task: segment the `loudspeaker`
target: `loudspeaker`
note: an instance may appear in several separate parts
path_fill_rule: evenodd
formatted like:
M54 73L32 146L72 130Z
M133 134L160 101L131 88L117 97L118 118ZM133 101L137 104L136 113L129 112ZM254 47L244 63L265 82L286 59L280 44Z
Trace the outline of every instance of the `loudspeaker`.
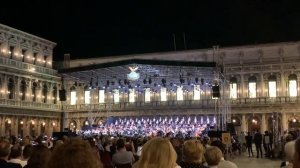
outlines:
M220 93L219 86L217 85L213 85L212 88L212 97L215 98L220 98Z
M60 101L66 101L66 90L64 89L60 90L59 91L59 97Z

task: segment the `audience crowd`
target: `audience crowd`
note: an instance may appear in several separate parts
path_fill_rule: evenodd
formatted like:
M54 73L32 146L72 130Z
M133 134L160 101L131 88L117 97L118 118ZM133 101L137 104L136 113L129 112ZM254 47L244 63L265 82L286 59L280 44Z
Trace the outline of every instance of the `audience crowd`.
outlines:
M221 142L220 138L210 138L206 137L200 138L190 138L172 137L168 134L164 136L150 137L112 137L108 136L80 137L63 137L54 141L49 138L43 137L39 137L33 140L28 137L23 138L22 140L15 137L0 139L0 168L90 168L184 168L237 168L236 164L226 159L226 157L230 148ZM248 157L254 156L252 149L252 143L256 148L256 158L263 157L263 150L265 157L271 157L274 150L271 144L272 140L269 131L263 135L257 132L252 137L251 133L233 136L232 140L232 144L238 143L237 148L240 149L238 155L242 152L244 147L248 149ZM291 168L300 168L300 140L297 132L285 132L281 139L283 151L284 161L280 167ZM260 149L262 145L264 150Z

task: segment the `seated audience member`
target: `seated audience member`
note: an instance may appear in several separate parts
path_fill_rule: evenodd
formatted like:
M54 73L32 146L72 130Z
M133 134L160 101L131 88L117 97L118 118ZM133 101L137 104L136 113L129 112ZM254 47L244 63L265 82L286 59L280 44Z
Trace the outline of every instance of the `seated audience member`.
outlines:
M221 141L217 140L213 141L212 140L211 146L213 146L217 147L221 150L222 154L222 157L220 162L218 166L218 168L238 168L236 164L230 161L224 159L225 146Z
M27 163L27 161L25 161L21 160L21 156L22 150L20 145L17 144L15 145L11 148L10 159L8 162L13 163L15 163L20 164L23 168Z
M125 143L123 139L118 139L117 142L117 152L113 155L112 160L113 164L116 165L121 165L130 164L130 165L135 161L133 153L131 151L127 151L125 145Z
M293 160L293 168L300 168L300 138L298 138L295 143L294 149L295 149Z
M176 162L177 157L176 153L169 140L168 139L160 138L153 138L144 144L141 156L138 161L132 166L135 168L177 168L179 167Z
M205 157L206 162L209 168L219 168L219 166L218 166L220 162L222 157L222 153L220 149L218 147L212 146L207 148L204 155Z
M101 163L95 154L89 143L85 141L78 138L71 138L63 144L54 149L53 152L48 163L48 167L46 168L102 168L102 164Z
M197 140L189 140L185 142L184 141L183 150L183 160L185 160L181 162L180 165L183 168L205 168L207 167L202 164L203 162L204 148L202 144L201 143L196 141Z
M11 150L9 141L5 140L0 140L0 168L21 168L23 167L19 164L6 162L8 161L8 156L9 158L10 152Z
M50 157L51 156L51 152L46 146L42 145L37 145L33 147L33 150L31 155L28 161L27 160L27 165L23 168L46 168L47 165Z

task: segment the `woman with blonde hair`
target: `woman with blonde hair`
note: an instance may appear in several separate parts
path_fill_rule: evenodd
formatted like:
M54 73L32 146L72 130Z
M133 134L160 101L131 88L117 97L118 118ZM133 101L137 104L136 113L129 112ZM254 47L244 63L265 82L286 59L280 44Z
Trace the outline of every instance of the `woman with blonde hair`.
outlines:
M183 145L183 160L185 160L181 162L180 165L183 168L191 168L189 167L198 168L205 168L207 167L202 164L204 160L204 148L202 144L196 140L187 140L189 141L185 141Z
M181 167L176 164L177 155L173 147L168 139L158 138L154 138L150 140L143 146L143 147L141 156L137 163L133 164L133 168L179 168Z

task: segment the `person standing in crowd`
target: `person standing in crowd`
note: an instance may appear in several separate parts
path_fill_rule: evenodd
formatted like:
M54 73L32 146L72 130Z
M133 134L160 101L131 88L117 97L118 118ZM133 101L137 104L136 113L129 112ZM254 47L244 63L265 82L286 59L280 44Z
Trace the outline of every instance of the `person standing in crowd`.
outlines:
M25 161L21 160L21 156L22 152L21 146L18 144L16 144L11 148L10 159L8 162L14 163L21 164L22 168L23 167L27 164L27 161Z
M245 136L247 149L248 151L248 156L251 157L252 156L253 158L254 154L253 156L252 144L253 138L250 132L248 132L246 138Z
M154 138L148 141L143 147L142 153L140 158L133 166L133 168L180 168L180 166L178 166L176 162L177 158L177 155L172 145L168 139L160 138L161 137L157 138Z
M131 151L127 151L125 145L125 143L123 139L118 139L117 142L117 152L113 155L112 160L113 164L116 165L124 165L128 164L132 165L132 164L135 160L133 153Z
M259 153L261 155L261 159L263 157L262 152L262 135L257 129L256 132L254 136L254 141L256 148L257 154L257 158L259 158Z
M183 155L184 161L182 161L180 162L180 166L183 168L205 168L207 167L202 164L204 159L203 157L204 155L204 148L202 144L196 140L187 140L189 141L185 141L183 145Z
M10 150L10 145L9 141L5 140L0 140L0 168L22 168L22 166L20 164L12 163L7 162L10 154L11 148Z
M219 168L219 166L218 166L221 160L222 156L222 152L218 147L212 146L210 147L208 147L205 152L204 157L205 155L206 162L209 168Z
M33 147L33 151L28 161L27 160L27 165L23 168L46 168L47 165L51 155L51 151L46 146L42 145L37 145Z
M300 138L299 138L295 141L295 145L294 147L295 151L293 157L293 168L300 168Z
M70 168L68 167L77 168L102 168L102 164L101 163L95 154L89 143L78 138L71 138L71 139L63 144L57 147L53 152L48 163L48 167L46 168Z

